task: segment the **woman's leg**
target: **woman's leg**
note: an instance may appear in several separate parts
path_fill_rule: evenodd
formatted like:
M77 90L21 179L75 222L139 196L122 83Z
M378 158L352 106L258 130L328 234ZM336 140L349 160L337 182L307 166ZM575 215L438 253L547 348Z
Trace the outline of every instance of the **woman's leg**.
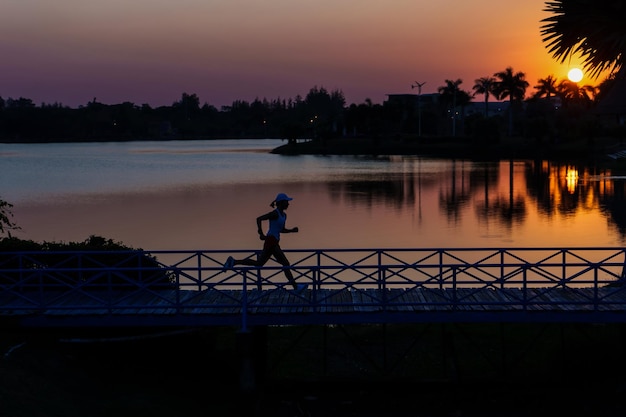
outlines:
M283 266L283 271L288 280L292 285L297 290L297 284L290 269L289 270L290 263L282 250L279 245L274 247L273 255L277 262Z
M233 265L238 265L255 266L259 267L264 265L268 261L271 256L271 253L265 250L263 250L257 259L248 258L242 259L234 260Z

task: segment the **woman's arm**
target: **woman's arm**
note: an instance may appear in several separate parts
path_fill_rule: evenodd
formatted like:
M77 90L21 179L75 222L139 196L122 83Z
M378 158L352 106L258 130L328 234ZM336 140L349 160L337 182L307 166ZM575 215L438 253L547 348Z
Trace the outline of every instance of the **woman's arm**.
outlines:
M257 217L256 221L257 225L257 229L260 239L263 240L265 239L265 234L263 231L262 226L262 222L268 220L270 220L277 217L277 215L275 211L274 211L267 213L258 217Z
M282 228L281 233L295 233L299 231L298 227L290 228L283 227L283 230Z

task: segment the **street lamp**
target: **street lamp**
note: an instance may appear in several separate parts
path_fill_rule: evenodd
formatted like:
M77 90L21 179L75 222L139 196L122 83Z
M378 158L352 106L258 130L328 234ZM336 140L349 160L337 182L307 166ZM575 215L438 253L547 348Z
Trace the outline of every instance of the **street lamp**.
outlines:
M427 82L424 82L420 83L416 81L415 84L410 85L412 89L416 87L418 88L418 137L421 137L421 99L421 90L422 86Z

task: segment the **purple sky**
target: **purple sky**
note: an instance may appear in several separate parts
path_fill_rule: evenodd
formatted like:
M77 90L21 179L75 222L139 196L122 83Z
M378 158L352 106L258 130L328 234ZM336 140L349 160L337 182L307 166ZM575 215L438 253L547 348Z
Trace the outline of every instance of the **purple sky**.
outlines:
M476 78L488 76L509 66L525 73L532 89L538 79L552 74L561 80L576 62L560 65L550 58L540 37L540 19L547 17L544 1L503 2L499 0L320 0L314 1L274 0L56 0L5 0L0 15L0 98L31 98L36 104L57 102L74 108L95 99L112 105L126 101L154 106L170 105L185 92L198 95L201 103L209 103L219 108L236 100L287 98L304 95L314 86L343 90L348 103L363 103L368 97L375 103L382 103L390 93L416 93L410 86L416 81L425 82L422 93L433 93L449 79L463 79L462 88L470 92ZM595 84L599 81L584 79L583 83Z

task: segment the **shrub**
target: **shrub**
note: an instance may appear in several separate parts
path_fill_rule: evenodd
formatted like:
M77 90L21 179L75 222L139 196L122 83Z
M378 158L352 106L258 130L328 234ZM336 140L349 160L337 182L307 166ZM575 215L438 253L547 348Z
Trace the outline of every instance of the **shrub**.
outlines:
M109 239L93 235L82 242L72 242L68 243L50 242L37 243L30 240L23 240L12 237L0 239L0 285L14 285L24 289L33 289L43 284L50 289L80 286L84 289L95 290L102 289L131 290L141 286L156 289L173 288L173 279L171 273L162 267L154 256L144 253L142 249L135 249Z

